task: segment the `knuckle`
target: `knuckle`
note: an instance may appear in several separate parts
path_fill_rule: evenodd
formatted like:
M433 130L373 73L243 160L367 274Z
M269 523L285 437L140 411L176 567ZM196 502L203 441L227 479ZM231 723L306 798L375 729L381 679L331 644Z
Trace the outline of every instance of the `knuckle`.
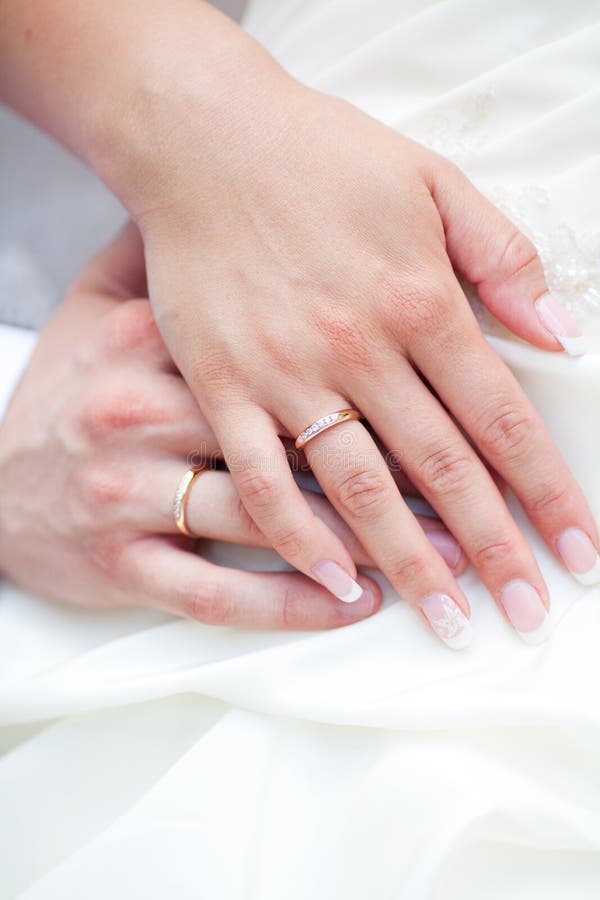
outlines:
M215 348L211 350L193 357L189 363L189 383L198 388L210 388L217 393L220 405L226 394L233 391L235 397L239 400L240 389L243 382L243 371L236 362L233 353L224 348Z
M307 626L311 622L310 604L307 603L306 593L295 586L287 586L284 591L282 602L282 623L283 627L293 629Z
M250 470L239 474L238 480L238 489L242 497L251 504L252 508L260 511L271 509L276 500L276 488L274 480L269 476L261 472Z
M534 418L520 403L502 403L495 407L491 415L481 428L480 445L483 449L509 460L517 459L529 450L537 428Z
M135 299L122 301L107 313L104 332L102 338L107 353L127 353L144 347L150 342L160 341L159 333L148 301Z
M125 549L128 543L127 536L119 532L115 533L112 532L94 536L88 543L88 555L96 566L112 581L120 581L123 570L123 560Z
M265 540L263 533L258 526L247 510L240 495L236 495L232 499L230 507L230 517L233 522L237 522L240 528L243 533L251 543L264 544Z
M356 519L369 519L377 515L386 502L389 491L385 478L377 471L370 469L358 469L348 473L337 485L335 489L338 500L342 507Z
M431 566L426 558L416 553L412 553L398 559L394 559L390 564L383 567L384 573L393 585L402 588L406 586L415 586L426 582L431 573Z
M453 305L456 294L456 284L448 277L438 276L437 280L428 288L427 298L428 302L425 308L426 318L417 322L422 327L432 326L435 333L448 330L455 320L454 315L449 315L449 311Z
M371 354L369 350L372 342L371 335L371 330L365 322L362 312L351 307L330 301L326 303L318 304L311 310L312 324L316 332L328 347L330 352L335 358L365 369L370 367Z
M206 580L201 583L183 587L180 592L177 605L185 617L211 625L222 625L228 623L231 617L231 611L225 597L223 587L219 582Z
M475 546L472 552L472 561L476 568L484 570L492 565L497 568L520 559L522 555L515 539L496 535L485 539Z
M446 313L449 301L456 293L455 287L438 272L434 276L421 266L417 271L406 273L393 273L387 272L383 279L384 283L381 289L379 304L383 309L386 320L406 341L416 334L432 335L440 332L449 318Z
M76 492L82 505L90 511L96 513L124 502L132 491L132 481L130 476L109 466L96 467L92 465L88 465L80 470L78 474L74 475Z
M419 479L426 485L439 495L453 494L461 490L465 485L469 483L473 475L474 461L472 456L459 447L450 446L437 448L422 459L418 465Z
M272 538L274 547L281 555L291 558L297 558L305 554L310 545L310 530L309 526L305 524L285 527L275 530Z
M510 224L503 248L499 257L498 267L503 273L505 278L509 278L519 273L537 259L538 252L533 242L514 226Z
M156 417L152 400L131 389L119 388L114 387L111 391L100 391L95 395L86 397L79 412L78 423L81 433L91 441L101 441L109 438L115 434L135 426L155 421Z
M564 506L570 499L572 491L569 485L564 482L553 481L549 483L545 483L532 491L532 496L528 497L527 506L528 512L534 515L541 514L546 514Z

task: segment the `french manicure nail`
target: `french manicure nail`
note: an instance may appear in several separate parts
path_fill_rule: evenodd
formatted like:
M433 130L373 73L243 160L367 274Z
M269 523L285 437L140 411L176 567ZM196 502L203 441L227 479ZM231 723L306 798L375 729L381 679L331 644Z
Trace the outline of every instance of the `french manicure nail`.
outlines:
M360 598L363 592L361 587L337 562L329 560L324 560L313 567L312 572L318 581L339 599L344 602L348 603L352 603Z
M548 614L540 596L535 588L523 579L515 579L505 584L500 593L500 600L510 621L519 635L526 643L534 645L544 642L549 635Z
M582 584L588 586L600 584L600 557L588 535L577 527L570 527L563 531L557 540L557 549L565 565L576 579Z
M420 603L420 607L437 636L449 647L456 650L465 648L471 643L473 636L473 629L469 620L457 604L449 595L441 593L435 593L428 596Z
M570 356L582 356L586 351L586 342L580 327L576 320L572 317L563 304L558 298L548 291L536 301L535 305L538 315L544 326L559 342Z
M427 531L427 537L442 557L451 568L456 568L461 557L461 549L457 541L449 533L439 530Z

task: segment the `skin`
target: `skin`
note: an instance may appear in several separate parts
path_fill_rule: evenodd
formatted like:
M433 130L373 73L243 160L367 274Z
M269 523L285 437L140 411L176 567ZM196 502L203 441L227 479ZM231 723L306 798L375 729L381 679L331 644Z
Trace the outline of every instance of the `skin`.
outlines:
M148 0L90 5L82 0L0 0L0 77L6 101L63 141L95 168L128 209L142 233L152 311L166 345L215 434L246 511L272 546L299 571L312 578L322 560L333 560L354 578L357 568L347 545L308 505L285 464L281 437L293 437L322 415L349 406L357 408L461 544L497 602L505 585L518 579L530 583L548 608L548 591L533 555L483 461L504 478L557 558L556 539L565 528L578 527L599 547L598 533L586 501L540 419L513 376L487 344L462 292L457 274L476 284L483 302L513 332L544 351L562 349L537 316L535 302L547 289L542 266L533 244L474 188L457 167L341 100L299 84L250 36L207 4L191 0ZM468 603L452 572L435 552L404 501L369 431L359 422L326 431L306 447L307 458L329 500L394 588L418 610L424 597L439 592L450 595L468 616Z
M176 368L155 325L148 300L144 298L144 272L131 261L140 259L138 231L130 225L84 269L46 329L0 427L0 569L26 588L59 601L95 607L152 606L208 623L249 627L318 629L348 625L378 610L382 593L373 578L359 576L364 592L358 603L346 604L302 574L245 572L214 565L194 553L195 541L179 535L170 510L172 499L192 447L213 463L223 458L213 433ZM246 512L229 473L212 469L197 478L190 493L186 522L194 534L250 546L269 547L269 542ZM311 509L345 544L357 564L372 565L372 560L322 494L305 489L302 496ZM418 517L425 534L441 536L458 575L466 566L465 556L438 519Z

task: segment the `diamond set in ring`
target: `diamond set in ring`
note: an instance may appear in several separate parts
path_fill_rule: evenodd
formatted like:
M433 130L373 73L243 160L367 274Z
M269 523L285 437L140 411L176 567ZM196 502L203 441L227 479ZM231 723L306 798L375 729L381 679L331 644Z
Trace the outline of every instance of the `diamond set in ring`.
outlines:
M188 469L183 476L178 486L173 499L172 511L176 526L181 533L189 537L197 537L197 535L193 534L188 527L186 521L186 509L189 492L194 481L200 474L206 471L206 466L201 466Z
M298 436L298 441L303 441L325 428L325 427L335 423L342 417L340 412L336 412L323 417L315 422Z
M182 510L183 499L186 493L187 488L187 484L180 484L174 497L172 509L173 515L176 520L180 518Z

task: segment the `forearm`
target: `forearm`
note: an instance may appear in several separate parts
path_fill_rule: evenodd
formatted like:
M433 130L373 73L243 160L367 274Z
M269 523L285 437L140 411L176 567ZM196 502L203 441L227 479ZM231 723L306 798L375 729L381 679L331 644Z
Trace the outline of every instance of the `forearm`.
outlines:
M223 123L229 107L233 116L243 114L241 95L254 87L259 94L261 76L279 67L266 51L229 18L201 0L106 0L94 4L81 0L0 0L0 99L54 136L92 166L135 216L145 179L160 177L159 160L170 160L180 127L192 115L197 123L196 134L206 135L206 144L195 148L196 153L216 154L227 130Z

